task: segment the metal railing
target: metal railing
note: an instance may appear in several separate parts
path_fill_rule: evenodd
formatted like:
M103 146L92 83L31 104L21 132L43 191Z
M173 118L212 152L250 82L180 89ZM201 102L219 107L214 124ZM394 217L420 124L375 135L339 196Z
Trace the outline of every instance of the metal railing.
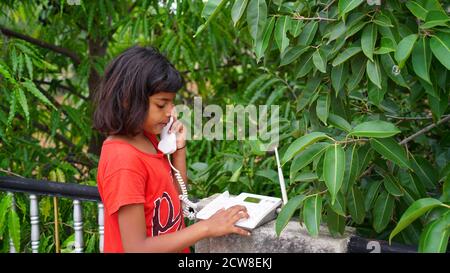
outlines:
M0 176L0 190L5 191L12 195L15 192L28 194L30 201L31 246L32 253L38 253L40 240L39 223L39 209L38 196L49 196L69 198L73 200L74 241L74 252L82 254L84 245L83 238L83 223L81 202L86 201L97 202L98 212L98 221L99 243L100 252L103 252L104 230L104 220L103 207L97 187L70 183L62 183L46 181L7 176ZM10 252L15 254L16 250L11 239L10 242ZM13 196L12 201L12 209L15 209L15 201Z
M12 194L16 192L28 194L30 199L31 246L32 252L37 253L39 249L40 238L39 227L39 209L38 196L49 196L69 198L73 200L73 213L75 245L74 253L83 253L83 227L82 210L81 201L97 202L98 206L98 221L99 243L100 252L103 252L104 232L104 209L97 187L70 183L62 183L8 176L0 176L0 190L8 192ZM394 243L390 246L387 241L369 239L356 236L352 236L347 246L348 252L397 253L409 253L416 252L417 246L410 246ZM14 244L10 240L10 252L15 252ZM13 209L15 209L14 198L13 199Z

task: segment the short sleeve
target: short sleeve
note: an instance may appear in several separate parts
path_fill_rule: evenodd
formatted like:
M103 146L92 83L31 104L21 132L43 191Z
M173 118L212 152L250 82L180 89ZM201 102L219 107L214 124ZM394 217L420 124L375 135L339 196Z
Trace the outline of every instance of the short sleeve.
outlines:
M145 187L146 181L144 177L136 171L128 169L119 169L105 179L103 188L104 194L104 203L107 213L111 215L118 211L121 207L125 205L134 204L145 203Z

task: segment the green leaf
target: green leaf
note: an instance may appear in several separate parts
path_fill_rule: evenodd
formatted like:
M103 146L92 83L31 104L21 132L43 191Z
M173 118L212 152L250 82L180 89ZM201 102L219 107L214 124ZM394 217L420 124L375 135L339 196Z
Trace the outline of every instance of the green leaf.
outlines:
M431 64L431 51L428 44L428 40L424 37L421 37L416 43L412 53L412 60L413 68L416 74L421 78L427 82L431 84L431 81L429 76L429 72Z
M31 79L33 79L33 67L32 62L29 56L28 55L24 55L25 57L25 61L27 68L30 78Z
M354 90L358 85L362 79L365 73L367 59L365 58L353 58L351 62L352 77L350 77L347 83L347 86L349 90Z
M231 14L233 22L235 27L242 16L247 6L248 2L248 0L236 0L233 5L232 8Z
M450 175L447 175L447 177L443 185L442 190L441 201L444 202L450 202Z
M263 177L271 181L275 184L278 184L278 173L273 170L269 169L265 169L263 170L259 170L255 172L255 175L258 176Z
M440 218L427 225L421 235L419 245L419 252L424 253L445 253L447 249L449 239L450 231L449 227L450 225L450 212L447 212Z
M426 193L425 188L422 182L418 179L416 175L411 172L407 172L402 170L399 173L399 180L401 184L404 188L409 189L409 193L413 198L415 200L426 196Z
M339 38L345 33L347 29L344 21L342 21L335 25L334 26L328 34L327 32L327 37L329 34L329 38L327 44Z
M407 1L406 4L407 8L418 18L422 20L425 20L428 12L427 9L420 4L415 1Z
M321 220L322 204L322 197L318 194L312 196L305 199L304 204L303 215L303 219L309 234L314 237L318 237Z
M10 209L12 202L12 195L8 194L7 194L1 199L0 206L0 238L4 237L3 236L3 233L6 226L5 223L7 219L7 213Z
M304 24L302 20L294 20L292 21L291 22L291 26L290 30L289 30L293 37L295 38L301 34L302 30Z
M311 99L313 98L316 93L316 91L320 85L322 78L316 75L317 76L309 76L307 84L303 91L299 95L297 99L297 104L296 111L298 112L300 111L309 104Z
M320 140L324 139L329 138L325 133L319 132L313 132L311 133L303 136L297 139L292 143L291 143L286 151L283 156L281 164L283 165L290 160L296 155L305 149L310 145Z
M287 204L283 206L280 212L277 217L275 225L275 228L277 236L280 236L281 233L292 217L295 211L302 205L305 198L305 196L303 195L299 195L292 198L290 199Z
M381 89L374 85L373 83L369 82L368 85L368 92L369 102L373 103L375 105L380 107L381 103L383 102L384 96L387 90L384 88Z
M389 160L393 161L395 163L401 167L411 169L411 165L407 157L406 151L392 138L379 139L373 138L370 141L372 148Z
M13 79L10 73L7 68L8 67L6 67L1 64L0 65L0 74L4 77L11 83L15 84L16 83L15 79Z
M345 217L346 215L346 204L344 196L342 192L339 192L336 197L334 204L330 205L334 212L335 212L340 215Z
M296 60L298 58L309 49L309 47L300 45L297 45L297 46L290 48L287 49L281 58L280 66L288 65L289 64Z
M317 69L323 73L326 73L326 67L327 61L324 54L322 50L318 49L313 54L312 59L313 57L313 62Z
M402 196L404 195L403 191L398 183L394 177L388 174L384 177L384 186L385 188L391 195L396 196Z
M8 117L7 124L8 128L11 124L13 119L16 112L16 110L17 102L16 97L13 93L10 97L10 107Z
M378 233L382 232L384 230L391 220L394 208L394 203L395 199L389 193L385 192L383 192L377 199L374 206L373 211L373 226L374 230Z
M371 181L369 186L368 186L364 200L364 203L365 211L369 211L373 204L373 203L377 196L381 185L383 183L380 181Z
M380 13L374 18L373 22L376 24L380 26L387 27L393 27L393 26L389 17L381 13Z
M351 149L346 149L346 154L345 158L346 158L345 166L346 164L344 178L342 188L342 192L346 194L349 188L353 187L353 185L358 175L359 167L359 157L357 145L353 145Z
M313 53L311 52L310 52L305 55L300 57L299 61L300 67L300 68L296 76L296 78L300 78L306 76L312 69L314 65L313 64L312 57Z
M278 18L275 27L275 40L278 47L280 51L280 54L283 54L285 50L288 46L289 44L289 40L287 36L287 32L290 28L290 17L288 16L283 16Z
M358 224L362 224L365 218L365 213L364 200L362 195L357 186L352 186L348 194L347 201L349 212L352 217L353 220Z
M336 237L340 235L343 235L345 231L345 217L336 213L331 207L327 207L327 225L329 230L332 235Z
M438 10L432 10L427 13L427 15L424 24L420 25L420 28L425 29L434 28L432 27L439 26L448 27L447 23L450 19L444 11Z
M431 109L431 111L435 120L440 120L442 115L444 114L448 106L448 92L447 90L447 94L442 92L441 96L440 98L436 98L436 96L428 94L427 96L428 98L428 102Z
M267 15L267 6L265 0L251 0L248 6L247 11L247 22L251 36L255 42L256 41L262 38L262 34L266 23Z
M211 16L219 7L222 3L223 6L223 2L227 2L227 0L208 0L205 5L202 11L201 15L203 18L207 18Z
M330 99L330 95L327 91L327 93L322 93L319 97L317 101L316 110L317 115L320 120L326 125L327 125L327 121L329 112L330 105L331 103Z
M28 105L26 97L22 89L18 88L14 90L15 95L19 102L22 108L26 118L27 126L28 126L30 118L29 108Z
M265 27L263 35L263 38L256 41L255 46L255 54L257 58L257 62L259 62L259 61L263 55L264 55L270 41L271 36L274 28L275 22L275 17L272 17L269 21L269 22Z
M329 147L330 143L326 143L320 142L321 143L317 143L313 144L297 155L293 160L290 169L290 179L294 178L298 171L299 171L321 156L325 150Z
M366 71L369 78L372 83L376 85L379 89L382 89L381 82L381 74L378 63L376 60L374 62L370 61L367 62L366 67Z
M353 129L352 128L350 124L343 118L335 114L331 113L330 113L328 117L328 120L329 124L344 131L349 132Z
M332 67L331 74L332 85L335 91L337 97L341 90L343 90L346 81L349 74L348 69L348 67L346 63L340 65Z
M431 50L436 58L449 70L450 70L450 34L444 33L440 33L436 34L431 38L430 42L430 46Z
M377 26L374 24L369 24L364 28L361 39L361 47L364 54L373 62L373 54L377 37Z
M395 125L389 122L379 120L364 122L356 126L348 135L353 135L359 137L367 137L384 138L393 136L401 132Z
M236 182L238 181L241 174L242 168L243 167L242 162L239 167L235 170L229 181L232 182Z
M318 180L318 177L316 173L312 172L301 172L303 173L299 173L294 179L293 182L310 182L316 180Z
M400 68L402 68L410 55L412 51L413 47L415 43L418 38L418 34L411 34L400 41L395 52L394 56Z
M339 0L338 6L339 16L339 17L343 17L345 14L359 6L364 0Z
M8 227L9 235L13 242L16 252L20 253L20 220L16 212L16 211L11 209L9 213Z
M394 69L396 66L390 54L381 54L380 57L382 66L386 74L390 78L396 83L399 85L404 87L410 89L410 87L406 82L401 73L394 73Z
M36 87L33 82L27 79L21 84L27 89L25 90L27 90L36 97L42 102L50 106L54 109L57 110L57 109L41 92Z
M299 41L299 45L302 45L307 46L311 44L312 40L313 40L318 28L318 22L316 21L310 21L310 22L306 24L301 33L298 40Z
M436 185L438 181L437 170L435 170L429 161L417 155L411 157L411 167L414 171L414 172L419 178L427 189L432 190L436 188Z
M391 38L386 37L382 37L381 40L380 47L374 51L374 54L386 54L392 52L394 52L396 48L396 46L394 42Z
M418 218L430 210L438 206L440 206L443 204L439 200L432 198L424 198L417 200L404 212L396 226L389 236L389 242L391 242L392 238L413 222Z
M360 46L356 46L354 47L350 47L346 49L335 58L332 63L332 66L337 66L343 63L353 56L362 51L361 47Z
M343 181L345 168L345 153L342 147L338 144L334 144L327 149L325 153L324 161L323 166L323 174L325 183L332 198L331 204L334 204L336 196L340 189Z

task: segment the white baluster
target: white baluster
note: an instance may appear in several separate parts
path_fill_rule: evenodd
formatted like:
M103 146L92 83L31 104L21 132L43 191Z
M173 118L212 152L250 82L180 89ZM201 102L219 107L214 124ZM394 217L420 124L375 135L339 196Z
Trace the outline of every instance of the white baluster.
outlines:
M82 212L81 203L78 199L73 201L74 209L74 220L75 240L75 253L82 253L83 251L83 231Z
M104 206L100 201L98 204L98 216L99 234L99 248L101 253L103 253L104 247Z
M40 237L39 230L39 212L38 199L36 195L32 194L30 196L30 213L31 233L31 243L32 253L38 253L39 251L39 235Z
M9 195L11 195L12 204L11 209L15 211L16 209L16 202L14 196L15 195L11 192L8 192ZM16 251L13 240L12 239L11 237L10 240L10 253L16 253Z

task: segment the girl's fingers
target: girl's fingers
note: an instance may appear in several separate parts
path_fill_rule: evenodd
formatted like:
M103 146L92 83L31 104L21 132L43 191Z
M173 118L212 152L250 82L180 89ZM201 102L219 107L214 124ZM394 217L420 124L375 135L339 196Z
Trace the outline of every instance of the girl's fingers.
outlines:
M169 131L169 133L175 132L179 132L180 128L180 126L182 126L181 122L179 121L174 121Z
M249 218L249 214L248 213L243 211L239 211L238 213L232 216L232 222L233 224L240 220L240 219L244 219L243 218L247 219Z
M234 233L244 236L250 236L251 234L250 232L244 229L236 227L234 227L232 231Z
M245 206L240 205L237 205L230 207L228 210L231 216L232 215L236 214L240 211L248 212L247 211L247 210Z

